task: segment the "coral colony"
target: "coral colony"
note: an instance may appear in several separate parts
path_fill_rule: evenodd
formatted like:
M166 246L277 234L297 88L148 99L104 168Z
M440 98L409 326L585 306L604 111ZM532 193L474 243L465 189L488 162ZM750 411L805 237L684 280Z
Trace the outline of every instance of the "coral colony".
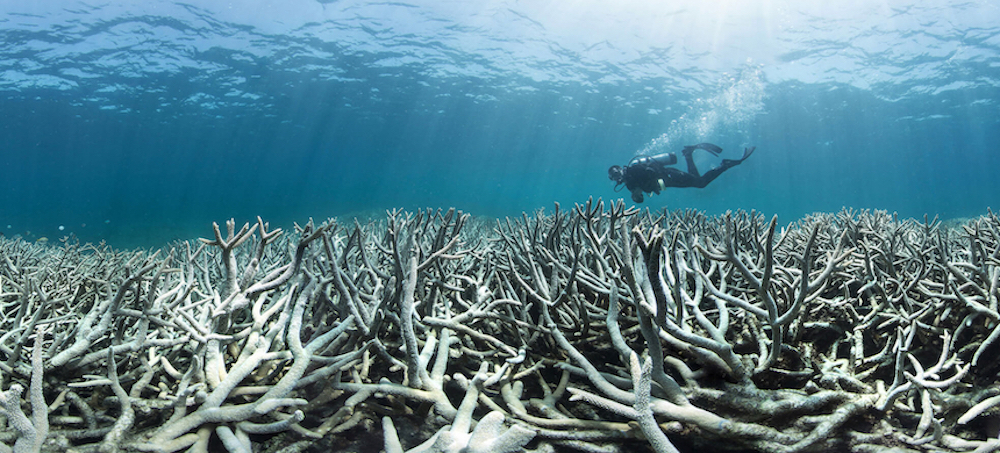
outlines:
M67 238L44 245L0 237L0 408L0 452L74 451L79 452L288 452L311 451L470 452L756 451L761 452L985 452L1000 449L1000 384L997 341L1000 329L1000 219L992 213L954 225L898 219L881 211L812 215L782 229L761 214L738 212L712 218L696 211L649 212L593 200L574 209L487 223L455 211L389 212L385 218L366 223L311 222L288 234L264 224L215 226L213 239L176 243L159 251L117 251L103 244L85 246Z

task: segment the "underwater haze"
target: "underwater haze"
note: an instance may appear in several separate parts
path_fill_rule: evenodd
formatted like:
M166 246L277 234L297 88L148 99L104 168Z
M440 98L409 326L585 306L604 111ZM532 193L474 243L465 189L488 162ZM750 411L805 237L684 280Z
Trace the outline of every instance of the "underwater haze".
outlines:
M712 214L751 208L789 224L812 212L849 208L889 210L903 217L971 217L1000 206L1000 109L1000 7L996 1L638 1L495 1L435 0L387 2L344 0L220 1L45 1L0 3L0 233L33 241L71 236L121 247L155 247L174 239L211 236L211 221L263 219L281 227L312 218L367 216L395 208L457 208L476 215L498 217L575 204L591 198L629 198L607 179L607 168L638 155L678 150L685 145L709 141L723 147L722 158L739 158L744 147L757 146L756 154L703 189L671 189L646 199L642 207L695 208Z

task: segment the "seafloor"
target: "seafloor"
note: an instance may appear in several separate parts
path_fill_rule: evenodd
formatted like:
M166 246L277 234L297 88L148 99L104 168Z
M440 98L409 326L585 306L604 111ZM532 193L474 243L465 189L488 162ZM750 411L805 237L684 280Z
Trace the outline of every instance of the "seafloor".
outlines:
M694 211L649 212L597 201L570 210L496 221L478 220L456 211L392 212L373 222L328 220L281 232L264 223L218 226L200 241L177 242L156 251L127 251L65 239L44 244L0 237L0 451L467 452L566 451L927 452L997 451L1000 447L1000 346L1000 219L994 214L952 223L899 219L884 212L854 211L811 215L785 227L758 213L739 212L713 217Z

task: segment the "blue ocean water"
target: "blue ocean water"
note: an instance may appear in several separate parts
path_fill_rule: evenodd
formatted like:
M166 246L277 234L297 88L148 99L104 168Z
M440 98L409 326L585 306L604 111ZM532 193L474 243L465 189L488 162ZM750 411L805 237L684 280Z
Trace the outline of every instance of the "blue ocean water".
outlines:
M214 1L49 1L0 3L0 232L33 240L74 235L86 241L106 240L120 247L158 246L169 240L211 235L211 221L264 219L279 226L332 216L370 215L392 208L455 207L482 217L513 215L597 198L627 198L607 178L607 168L643 153L674 151L687 144L710 141L724 147L723 157L738 158L744 146L757 146L756 154L703 189L670 189L642 206L701 209L713 214L732 209L755 209L789 223L808 213L852 208L889 210L905 217L979 215L1000 205L1000 114L1000 6L994 1L670 1L435 1L372 2L352 0Z

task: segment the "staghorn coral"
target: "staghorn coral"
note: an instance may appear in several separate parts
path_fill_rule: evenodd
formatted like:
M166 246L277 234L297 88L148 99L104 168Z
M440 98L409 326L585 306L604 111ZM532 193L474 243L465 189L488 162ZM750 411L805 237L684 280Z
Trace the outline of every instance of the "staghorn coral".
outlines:
M454 211L393 212L368 223L308 222L289 235L264 223L215 226L212 239L176 243L157 251L117 251L104 244L79 244L71 238L45 245L0 237L0 451L376 451L619 451L625 447L667 452L706 448L715 451L997 451L1000 366L994 360L1000 327L1000 220L993 213L949 227L867 211L812 215L784 227L752 211L710 217L696 211L650 212L599 202L492 223Z

